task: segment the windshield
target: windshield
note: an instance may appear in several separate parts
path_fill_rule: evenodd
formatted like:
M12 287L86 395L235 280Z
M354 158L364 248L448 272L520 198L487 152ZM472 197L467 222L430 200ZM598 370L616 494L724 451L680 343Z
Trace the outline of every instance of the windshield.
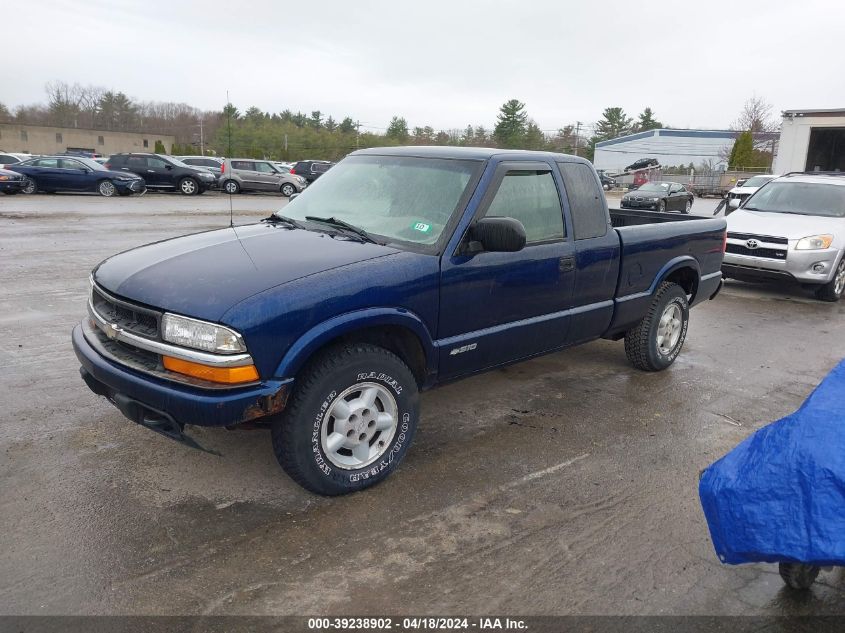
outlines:
M665 183L646 183L640 187L638 191L649 192L665 192L669 190L669 184Z
M288 204L279 214L301 221L306 221L306 216L338 218L375 236L385 237L388 241L408 242L419 245L435 245L461 200L470 182L483 165L480 161L437 159L391 156L352 156L335 165L302 194Z
M772 177L760 176L756 176L749 179L742 184L737 186L748 187L761 187L768 182L773 179Z
M787 213L829 217L845 217L845 186L829 184L790 182L786 181L780 182L774 181L759 190L749 198L744 208L748 210L778 213Z

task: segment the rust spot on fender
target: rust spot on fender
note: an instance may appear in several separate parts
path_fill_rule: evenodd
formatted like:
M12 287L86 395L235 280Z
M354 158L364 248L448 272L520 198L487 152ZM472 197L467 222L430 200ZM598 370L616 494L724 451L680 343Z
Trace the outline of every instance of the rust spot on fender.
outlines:
M246 422L281 412L285 408L289 395L290 390L287 385L284 385L274 394L270 396L263 396L257 399L255 403L246 408L241 418L240 422Z

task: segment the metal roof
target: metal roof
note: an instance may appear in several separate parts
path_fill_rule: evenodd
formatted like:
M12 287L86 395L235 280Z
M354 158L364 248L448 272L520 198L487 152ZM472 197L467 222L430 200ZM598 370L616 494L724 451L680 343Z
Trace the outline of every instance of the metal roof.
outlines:
M839 108L832 109L820 109L798 110L786 110L782 112L782 116L786 117L819 115L820 116L845 116L845 109Z
M737 133L730 130L708 130L686 129L675 129L661 128L653 130L631 134L596 143L596 148L600 148L646 138L665 137L706 138L713 138L734 139Z

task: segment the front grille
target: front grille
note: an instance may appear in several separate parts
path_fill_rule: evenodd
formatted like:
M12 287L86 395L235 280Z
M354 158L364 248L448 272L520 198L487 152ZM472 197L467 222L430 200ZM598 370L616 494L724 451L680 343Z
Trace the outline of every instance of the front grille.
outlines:
M128 332L152 339L159 339L159 328L160 314L152 310L116 299L94 287L92 293L92 303L95 311L108 323L115 324Z
M779 244L788 245L788 239L783 237L778 237L762 235L751 234L731 232L728 232L727 237L731 239L735 239L747 241L747 240L754 239L760 242L765 242L775 244Z
M726 252L729 253L785 261L787 257L787 251L778 249L762 248L750 249L743 245L728 243L726 246Z

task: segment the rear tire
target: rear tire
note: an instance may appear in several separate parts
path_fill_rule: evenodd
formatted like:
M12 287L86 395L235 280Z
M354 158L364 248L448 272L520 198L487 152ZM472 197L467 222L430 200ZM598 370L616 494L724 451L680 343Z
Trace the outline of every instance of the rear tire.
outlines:
M689 306L686 294L682 288L675 283L663 282L658 288L645 316L640 323L625 334L625 350L628 360L637 368L647 371L659 371L667 368L674 362L681 350L687 333L689 318Z
M839 301L845 289L845 255L843 255L837 267L832 280L828 283L821 286L816 289L815 294L816 298L822 301L831 302L835 302Z
M240 193L240 187L236 181L231 180L227 180L223 185L222 189L228 194L232 195Z
M274 420L272 428L272 444L277 461L292 479L308 490L321 495L333 496L361 490L380 482L396 469L411 444L419 415L418 387L412 372L396 355L380 347L362 342L331 347L314 358L298 375L290 403L283 413Z
M820 567L801 563L779 563L779 572L785 584L792 589L801 590L809 589L816 579L820 572Z

